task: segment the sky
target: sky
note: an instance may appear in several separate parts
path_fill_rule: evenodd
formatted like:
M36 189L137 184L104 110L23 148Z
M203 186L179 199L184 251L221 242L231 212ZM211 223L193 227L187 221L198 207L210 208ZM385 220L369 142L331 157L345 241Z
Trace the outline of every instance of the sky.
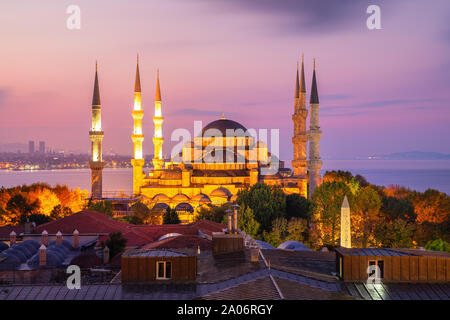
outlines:
M342 159L417 150L450 153L450 2L446 0L411 0L407 1L301 0L129 0L52 0L6 0L0 2L0 143L26 143L30 140L43 140L53 148L88 153L90 148L89 132L95 63L98 59L103 128L105 133L103 143L104 153L132 154L132 111L136 56L139 52L144 114L144 154L152 154L154 99L157 67L159 68L163 105L164 154L168 154L177 141L170 142L173 129L184 128L193 131L193 120L201 120L204 125L225 115L249 128L280 129L280 159L292 160L293 111L296 64L304 52L307 90L311 89L312 59L317 58L317 74L320 103L321 155L324 159ZM366 8L373 3L381 7L381 30L368 30ZM81 29L71 31L65 26L69 15L65 12L70 5L78 5L81 11Z

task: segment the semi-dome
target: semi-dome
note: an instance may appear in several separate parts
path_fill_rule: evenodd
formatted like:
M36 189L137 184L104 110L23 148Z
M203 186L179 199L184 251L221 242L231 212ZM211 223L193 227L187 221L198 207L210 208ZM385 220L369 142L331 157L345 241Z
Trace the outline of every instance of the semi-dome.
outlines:
M163 194L158 194L153 197L153 201L158 202L166 202L170 201L170 199L167 195Z
M176 202L180 202L189 201L189 197L184 194L180 193L176 195L172 198L172 201Z
M212 129L213 129L219 130L224 137L227 135L227 129L232 130L236 130L241 129L237 132L232 134L234 135L232 136L245 136L245 134L244 134L247 130L244 126L239 123L235 121L223 118L216 120L206 125L202 130L202 135L205 136L214 136L214 133ZM210 131L207 130L211 129Z
M220 187L211 192L210 196L215 197L220 197L227 198L232 195L231 194L226 188Z

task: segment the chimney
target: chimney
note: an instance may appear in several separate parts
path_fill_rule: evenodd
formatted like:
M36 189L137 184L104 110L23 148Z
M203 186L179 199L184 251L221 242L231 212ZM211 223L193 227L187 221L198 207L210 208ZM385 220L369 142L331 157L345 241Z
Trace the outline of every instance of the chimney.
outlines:
M31 234L33 231L33 225L31 221L27 220L24 225L24 233L27 234Z
M45 229L42 233L41 239L41 243L45 246L48 246L48 233Z
M56 244L62 244L62 239L63 237L61 232L59 230L56 234Z
M235 206L233 214L233 233L238 233L238 210Z
M46 266L46 254L47 256L46 250L47 252L46 246L42 244L40 248L39 249L39 266Z
M228 213L227 218L227 223L228 233L232 233L232 227L233 229L232 220L232 213Z
M109 263L110 255L110 251L108 247L108 246L105 245L105 248L103 250L103 262L104 264L108 264Z
M75 249L79 247L79 233L77 229L75 229L73 233L73 246Z
M10 234L10 247L12 247L16 242L16 234L13 230Z

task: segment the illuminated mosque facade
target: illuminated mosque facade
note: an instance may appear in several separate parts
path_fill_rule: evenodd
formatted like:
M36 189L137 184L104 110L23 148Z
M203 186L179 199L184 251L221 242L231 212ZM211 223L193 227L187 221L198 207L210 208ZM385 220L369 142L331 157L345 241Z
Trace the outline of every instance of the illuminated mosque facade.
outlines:
M140 197L151 209L164 210L169 207L192 216L183 221L192 221L195 209L207 204L218 205L235 201L238 191L259 183L270 185L278 185L288 194L296 193L307 198L321 182L320 170L322 165L319 152L321 132L319 125L319 100L317 87L315 62L313 74L310 98L309 118L310 124L307 131L306 86L303 57L300 74L298 64L295 91L294 111L292 118L294 125L292 170L284 167L284 163L269 152L267 144L254 138L243 125L224 116L206 125L198 136L194 137L192 141L184 144L180 153L168 161L164 159L162 149L164 141L162 127L164 121L161 91L158 70L153 121L154 125L153 146L154 144L153 168L148 173L144 172L143 140L144 136L142 125L144 114L142 105L139 60L137 62L132 116L134 125L131 137L133 144L133 157L131 161L133 168L133 197ZM98 71L96 67L92 108L92 127L90 132L91 146L91 157L92 199L102 199L102 172L104 165L102 158L102 140L104 134L101 127L101 106L98 79ZM306 150L309 142L309 158Z

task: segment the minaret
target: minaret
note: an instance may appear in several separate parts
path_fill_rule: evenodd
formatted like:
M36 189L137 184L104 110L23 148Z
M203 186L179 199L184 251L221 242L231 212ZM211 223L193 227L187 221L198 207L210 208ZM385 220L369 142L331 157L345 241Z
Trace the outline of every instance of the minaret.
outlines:
M139 67L139 57L138 55L137 60L136 77L135 81L134 98L134 104L133 108L132 115L134 122L134 126L133 133L131 136L133 143L133 158L131 161L133 168L133 195L137 195L140 194L140 190L144 177L143 167L145 162L143 155L143 150L142 146L144 139L142 128L142 120L144 113L142 108L141 97L141 89Z
M294 151L292 164L294 177L306 178L307 156L307 143L306 120L309 111L306 108L306 90L304 72L304 60L302 55L301 83L299 79L299 67L297 62L297 73L295 95L295 110L292 119L294 123L294 135L292 139ZM306 179L301 179L299 185L301 195L306 198L307 196L307 188Z
M322 132L319 126L319 101L316 78L315 61L314 59L314 67L311 91L310 102L310 128L308 137L309 141L309 159L308 163L309 179L309 197L311 198L315 188L320 185L321 181L320 170L322 166L322 161L320 160L319 145Z
M154 152L153 165L155 170L159 170L163 168L164 164L164 160L162 154L162 147L164 139L162 135L162 124L164 119L162 116L161 106L162 106L161 100L161 96L159 78L159 68L157 74L157 81L155 99L155 113L153 118L154 126L154 135L153 139L154 147Z
M104 163L102 160L102 142L104 134L101 127L101 106L99 89L98 78L98 68L96 62L96 67L94 88L92 106L92 125L91 130L89 134L91 142L91 159L89 163L91 171L91 199L102 199L102 171L104 167Z

